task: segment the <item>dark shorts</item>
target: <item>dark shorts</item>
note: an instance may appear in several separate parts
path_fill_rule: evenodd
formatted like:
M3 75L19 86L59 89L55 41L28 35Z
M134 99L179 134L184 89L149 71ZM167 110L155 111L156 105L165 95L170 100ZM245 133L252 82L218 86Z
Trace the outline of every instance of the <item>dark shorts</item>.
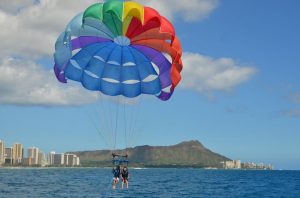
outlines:
M122 180L124 182L128 181L128 177L123 177Z

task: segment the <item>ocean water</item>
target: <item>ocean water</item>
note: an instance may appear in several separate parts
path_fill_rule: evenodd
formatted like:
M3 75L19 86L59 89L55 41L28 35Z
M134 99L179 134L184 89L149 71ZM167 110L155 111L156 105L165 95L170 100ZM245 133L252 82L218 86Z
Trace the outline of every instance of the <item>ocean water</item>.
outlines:
M89 198L110 197L160 197L164 198L173 197L211 197L215 198L222 197L234 198L271 197L283 197L300 198L300 171L238 171L216 170L190 169L130 169L130 184L129 189L121 190L121 184L119 183L116 190L112 190L112 176L111 169L92 168L58 169L51 168L47 169L0 169L0 198L47 197L67 197L85 197Z

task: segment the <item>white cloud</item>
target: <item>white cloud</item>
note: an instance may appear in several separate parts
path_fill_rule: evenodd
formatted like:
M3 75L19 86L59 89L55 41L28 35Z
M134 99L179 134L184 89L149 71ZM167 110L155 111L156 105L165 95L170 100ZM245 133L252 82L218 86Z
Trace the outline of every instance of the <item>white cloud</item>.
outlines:
M36 58L42 56L52 56L55 41L58 36L64 29L70 20L78 13L82 12L90 5L100 1L94 0L76 0L76 4L73 0L40 0L40 3L33 3L29 0L5 0L1 2L0 17L0 38L6 38L1 40L1 45L0 54L5 55L17 54L19 56L23 56L32 58ZM174 18L175 14L182 17L186 20L200 20L209 15L217 5L218 0L191 0L187 2L180 0L172 0L172 2L165 0L150 1L140 0L139 3L144 3L159 10L169 18ZM24 7L16 14L7 11L22 7Z
M0 59L0 104L19 105L42 105L46 106L67 105L76 105L94 102L99 98L96 93L89 92L78 86L74 86L69 84L65 85L59 83L55 78L53 72L42 69L42 66L30 61L19 60L8 57Z
M62 84L57 81L52 71L45 70L42 66L32 61L27 61L19 59L6 57L0 59L0 104L23 105L42 105L46 106L65 105L75 105L95 102L98 98L97 93L87 91L80 86L76 86L71 84ZM181 87L197 91L203 94L206 94L215 91L228 91L250 79L256 72L255 68L240 66L233 60L229 58L212 59L212 58L198 54L192 53L185 53L183 57L184 66L183 75L183 79L181 83Z
M73 0L42 0L37 4L33 4L30 6L20 10L16 15L8 12L0 11L0 38L6 38L1 40L1 45L0 54L4 55L16 55L29 58L39 58L42 56L52 56L56 39L58 36L64 29L70 20L78 13L82 11L91 4L95 2L95 0L77 0L75 4Z
M29 6L34 4L35 1L33 0L1 0L0 9L1 10L6 11L4 12L16 13L21 9Z
M250 79L256 72L256 70L254 67L244 66L239 65L237 62L230 58L224 58L214 59L210 57L199 54L193 53L184 53L183 57L183 61L184 65L183 74L182 87L188 89L196 90L200 92L205 94L209 93L213 91L228 91Z

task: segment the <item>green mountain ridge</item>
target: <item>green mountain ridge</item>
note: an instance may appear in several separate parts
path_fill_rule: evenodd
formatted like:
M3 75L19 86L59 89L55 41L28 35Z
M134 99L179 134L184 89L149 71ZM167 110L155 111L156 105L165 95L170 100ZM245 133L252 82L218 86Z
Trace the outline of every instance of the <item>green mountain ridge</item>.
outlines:
M135 167L200 167L213 167L218 168L222 167L221 161L226 161L230 159L217 153L213 152L206 148L197 140L189 141L182 142L178 144L169 146L148 146L150 145L138 146L133 148L129 148L125 150L118 150L114 152L116 153L123 154L127 153L129 157L128 158L130 162L130 166ZM99 150L95 151L91 151L71 152L79 156L82 166L100 166L98 167L110 166L112 165L111 158L112 151L108 150Z

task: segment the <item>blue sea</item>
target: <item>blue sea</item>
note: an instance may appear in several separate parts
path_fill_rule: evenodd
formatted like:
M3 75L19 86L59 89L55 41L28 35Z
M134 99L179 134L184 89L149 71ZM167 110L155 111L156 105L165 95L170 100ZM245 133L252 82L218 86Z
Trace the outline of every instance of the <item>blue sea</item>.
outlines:
M44 169L0 169L0 198L18 198L47 197L51 198L56 197L74 198L79 197L95 198L104 197L160 197L164 198L179 197L211 197L215 198L222 197L234 198L237 197L241 198L282 197L300 198L300 171L244 171L189 169L130 169L130 184L129 189L121 190L121 184L119 183L116 190L112 190L112 176L111 169L93 168L78 168L70 169L64 168L58 169L54 168Z

